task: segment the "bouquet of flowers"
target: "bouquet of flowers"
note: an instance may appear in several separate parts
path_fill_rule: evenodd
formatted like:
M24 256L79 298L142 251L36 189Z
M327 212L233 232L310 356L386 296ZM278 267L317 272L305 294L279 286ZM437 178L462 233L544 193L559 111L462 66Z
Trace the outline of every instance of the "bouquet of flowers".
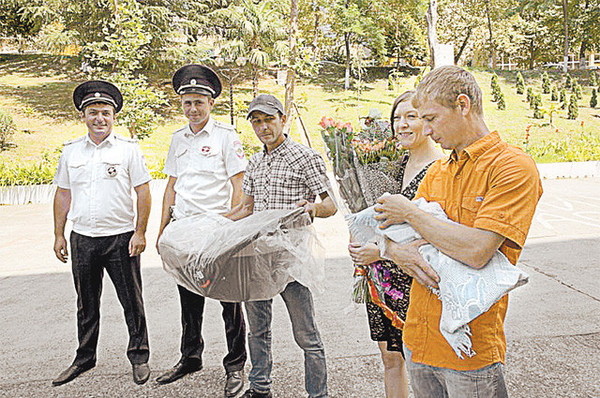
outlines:
M327 153L332 165L334 175L339 187L339 194L351 213L356 213L375 204L378 198L386 192L393 194L400 193L402 187L399 178L402 157L404 153L399 144L393 137L386 137L382 139L374 138L368 134L355 133L350 123L344 123L324 116L319 123L322 129L322 136L327 149ZM375 294L383 289L377 282L378 278L373 273L372 267L356 266L353 294L354 301L358 303L367 300L381 301L375 296L384 297L380 294ZM358 242L364 244L368 242Z
M332 165L334 176L339 185L340 195L351 212L355 213L375 204L376 200L385 192L398 193L401 189L401 183L398 179L400 168L400 162L403 152L395 138L372 139L360 133L355 133L351 124L337 121L329 117L323 117L319 124L322 129L321 133L327 149L327 153Z

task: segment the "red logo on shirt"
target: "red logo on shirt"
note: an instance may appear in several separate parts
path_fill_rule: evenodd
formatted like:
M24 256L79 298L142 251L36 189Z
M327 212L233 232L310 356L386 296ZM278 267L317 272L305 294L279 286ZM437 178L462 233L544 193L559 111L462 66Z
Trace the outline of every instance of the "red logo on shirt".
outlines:
M211 151L211 147L209 146L203 146L201 149L201 153L206 154L207 154Z
M235 152L238 157L238 158L242 159L246 156L245 155L242 143L239 141L234 141L233 145L234 147Z

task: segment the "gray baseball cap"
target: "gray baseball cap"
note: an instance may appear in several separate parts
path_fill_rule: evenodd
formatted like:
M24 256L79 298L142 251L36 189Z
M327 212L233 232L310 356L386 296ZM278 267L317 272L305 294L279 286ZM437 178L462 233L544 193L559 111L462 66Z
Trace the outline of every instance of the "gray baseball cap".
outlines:
M273 115L279 112L283 115L284 113L284 108L282 104L275 96L268 94L261 94L254 98L251 102L248 110L247 119L249 119L252 112L257 111L264 113L268 115Z

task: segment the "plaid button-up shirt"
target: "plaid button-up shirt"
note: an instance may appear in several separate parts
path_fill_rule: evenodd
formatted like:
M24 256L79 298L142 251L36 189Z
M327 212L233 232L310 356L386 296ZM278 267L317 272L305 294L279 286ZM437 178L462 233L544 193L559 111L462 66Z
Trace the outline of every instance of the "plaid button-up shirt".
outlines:
M326 166L320 155L314 150L298 143L287 137L283 143L269 153L266 149L252 156L243 179L243 192L254 198L254 212L275 209L293 209L298 201L305 199L311 202L315 201L316 196L326 192L328 187L328 181L326 175Z

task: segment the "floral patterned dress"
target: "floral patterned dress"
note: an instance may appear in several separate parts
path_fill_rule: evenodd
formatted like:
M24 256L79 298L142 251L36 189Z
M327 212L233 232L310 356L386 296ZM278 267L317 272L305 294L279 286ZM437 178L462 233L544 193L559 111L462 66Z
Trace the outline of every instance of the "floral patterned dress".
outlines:
M409 295L412 282L412 278L397 267L393 262L387 261L379 261L369 265L372 268L369 273L378 279L377 283L383 288L384 295L383 299L387 307L393 311L403 320L405 320L409 302ZM397 351L402 352L402 330L397 328L392 325L392 321L386 315L383 309L373 302L367 302L366 305L370 329L371 339L375 341L387 342L387 347L388 351ZM399 193L411 200L414 198L420 183L431 163L421 170L403 190ZM402 182L409 157L408 153L403 156L399 170L398 180Z

